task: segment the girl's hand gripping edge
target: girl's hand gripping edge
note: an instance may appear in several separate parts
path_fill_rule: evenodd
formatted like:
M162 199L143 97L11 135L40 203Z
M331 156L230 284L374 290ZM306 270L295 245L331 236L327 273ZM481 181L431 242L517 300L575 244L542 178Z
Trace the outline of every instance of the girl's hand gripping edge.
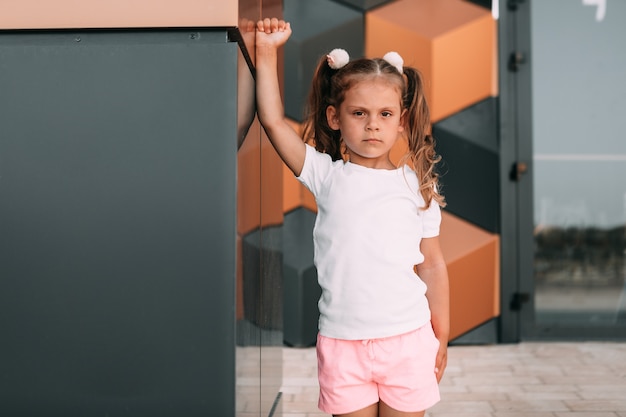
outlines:
M278 48L286 43L292 33L290 23L276 18L266 18L257 22L256 47L261 48L271 47Z

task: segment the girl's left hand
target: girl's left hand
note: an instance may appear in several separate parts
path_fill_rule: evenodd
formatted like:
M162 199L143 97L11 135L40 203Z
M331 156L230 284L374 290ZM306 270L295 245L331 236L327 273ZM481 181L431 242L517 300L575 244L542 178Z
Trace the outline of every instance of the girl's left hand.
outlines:
M256 44L257 48L262 47L273 47L277 48L285 44L292 32L289 22L275 18L267 18L258 21L256 27L257 30L256 35Z
M438 383L441 381L447 365L447 343L441 343L436 357L435 372Z

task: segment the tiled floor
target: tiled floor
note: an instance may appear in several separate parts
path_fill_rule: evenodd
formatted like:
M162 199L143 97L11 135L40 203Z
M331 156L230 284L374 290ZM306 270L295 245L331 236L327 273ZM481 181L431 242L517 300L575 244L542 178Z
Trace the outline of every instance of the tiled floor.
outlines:
M454 346L449 348L449 365L441 385L442 401L426 413L430 417L626 417L626 343L526 343L506 345L472 346ZM317 409L317 383L315 349L283 348L283 417L328 417Z

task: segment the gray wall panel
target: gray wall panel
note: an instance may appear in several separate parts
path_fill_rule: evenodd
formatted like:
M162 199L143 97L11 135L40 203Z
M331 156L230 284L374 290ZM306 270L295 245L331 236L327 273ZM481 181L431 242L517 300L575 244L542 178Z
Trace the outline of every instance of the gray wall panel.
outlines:
M433 128L437 151L443 158L438 167L441 177L442 191L448 203L446 210L492 233L499 233L499 186L500 182L497 128L497 98L489 98L435 124Z
M225 33L174 31L170 32L0 33L0 308L0 414L15 416L169 416L230 415L234 407L234 326L236 98L236 45L227 43Z

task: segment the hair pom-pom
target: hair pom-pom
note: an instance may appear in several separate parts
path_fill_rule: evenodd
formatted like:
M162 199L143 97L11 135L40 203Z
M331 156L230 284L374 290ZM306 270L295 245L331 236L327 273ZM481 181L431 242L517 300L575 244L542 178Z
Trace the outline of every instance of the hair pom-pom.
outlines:
M403 72L403 64L404 62L401 56L396 52L389 52L384 55L382 59L386 61L393 66L402 74Z
M327 62L329 66L333 69L337 70L345 66L349 61L349 54L344 49L336 48L331 51L327 56Z

